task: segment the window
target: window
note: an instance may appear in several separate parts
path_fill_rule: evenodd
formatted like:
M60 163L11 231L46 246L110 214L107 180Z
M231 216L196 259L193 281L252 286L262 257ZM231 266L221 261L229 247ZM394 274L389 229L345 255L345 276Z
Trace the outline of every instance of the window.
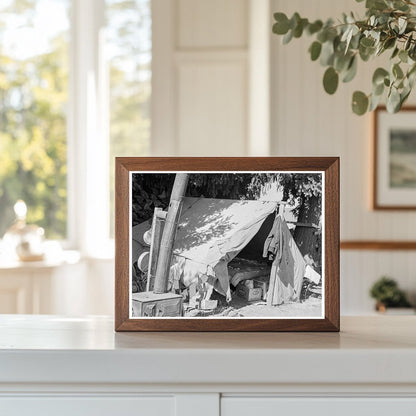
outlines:
M107 52L109 69L110 95L110 144L109 148L110 158L110 235L114 235L114 156L140 156L149 154L150 128L151 63L151 9L150 0L107 0L106 15L107 39Z
M35 223L45 228L47 239L68 239L72 246L94 256L103 240L109 241L113 234L114 201L114 157L128 155L140 156L148 154L150 137L151 55L151 0L2 0L0 7L0 239L13 220L13 206L17 199L24 199L28 206L28 222Z
M28 206L28 221L44 227L48 238L57 238L62 239L66 237L67 212L67 189L66 185L67 155L66 114L68 95L68 79L69 13L70 5L68 0L34 0L30 1L4 0L0 7L0 238L14 219L13 206L17 199L24 199Z

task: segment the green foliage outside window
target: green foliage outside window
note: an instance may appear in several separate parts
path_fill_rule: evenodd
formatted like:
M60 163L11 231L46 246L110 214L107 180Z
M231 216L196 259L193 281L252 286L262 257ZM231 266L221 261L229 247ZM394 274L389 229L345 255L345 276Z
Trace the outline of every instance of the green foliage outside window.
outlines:
M0 239L14 220L13 206L17 199L23 199L28 205L27 221L45 228L47 238L65 239L67 231L67 123L69 76L69 10L70 0L3 0L0 5ZM106 0L107 55L109 83L110 161L110 202L111 219L114 215L114 156L139 156L148 154L150 132L151 56L151 19L150 0ZM112 233L113 219L109 224L102 225L110 228ZM44 31L51 32L45 41ZM25 31L32 31L29 40ZM56 11L61 16L57 20ZM51 14L55 20L51 22Z
M110 217L110 235L114 236L114 157L119 156L145 156L149 154L150 136L151 58L151 0L107 0L107 39L110 76Z
M0 238L14 219L13 206L17 199L23 199L28 205L28 222L44 227L48 238L66 238L67 199L66 180L67 171L66 118L66 109L68 98L68 46L67 31L62 30L51 39L49 45L40 53L32 54L31 45L22 45L23 40L14 39L19 51L10 50L10 38L19 26L29 30L35 26L34 19L36 8L36 1L14 1L4 2L0 10Z

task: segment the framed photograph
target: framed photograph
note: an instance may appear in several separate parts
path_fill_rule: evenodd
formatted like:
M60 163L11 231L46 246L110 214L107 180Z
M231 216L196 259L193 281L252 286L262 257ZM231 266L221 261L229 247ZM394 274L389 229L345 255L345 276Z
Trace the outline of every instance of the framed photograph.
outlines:
M373 209L404 210L416 209L416 107L405 107L399 113L393 114L388 113L384 107L380 107L374 113L374 153L373 198Z
M339 331L339 159L335 157L311 158L116 158L116 204L115 331Z

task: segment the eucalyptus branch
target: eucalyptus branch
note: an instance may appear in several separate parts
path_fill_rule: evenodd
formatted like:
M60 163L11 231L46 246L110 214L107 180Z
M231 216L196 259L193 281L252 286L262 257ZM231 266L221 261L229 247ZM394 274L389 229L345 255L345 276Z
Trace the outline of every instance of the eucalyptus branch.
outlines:
M389 112L398 112L414 87L416 75L416 19L416 2L409 0L365 0L366 18L357 20L352 13L348 15L344 14L342 19L335 26L332 18L324 22L320 20L312 22L296 13L290 19L283 13L275 13L274 17L276 22L273 26L273 32L283 36L283 43L288 43L294 38L298 38L306 34L313 36L314 40L309 49L310 56L313 61L319 60L320 64L326 68L323 78L323 87L328 94L334 94L338 87L339 81L348 82L355 77L357 70L357 61L361 60L365 62L378 56L391 51L389 68L380 67L375 70L372 81L372 91L369 95L357 90L353 93L352 108L355 113L361 115L376 108L387 91L386 102Z

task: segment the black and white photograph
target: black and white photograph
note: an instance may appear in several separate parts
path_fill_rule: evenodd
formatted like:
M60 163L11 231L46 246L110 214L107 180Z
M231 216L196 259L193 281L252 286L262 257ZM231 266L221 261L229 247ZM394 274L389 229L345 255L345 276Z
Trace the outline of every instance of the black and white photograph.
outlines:
M277 318L281 319L324 318L324 293L325 281L323 237L324 225L324 172L256 171L245 172L130 172L130 318Z

